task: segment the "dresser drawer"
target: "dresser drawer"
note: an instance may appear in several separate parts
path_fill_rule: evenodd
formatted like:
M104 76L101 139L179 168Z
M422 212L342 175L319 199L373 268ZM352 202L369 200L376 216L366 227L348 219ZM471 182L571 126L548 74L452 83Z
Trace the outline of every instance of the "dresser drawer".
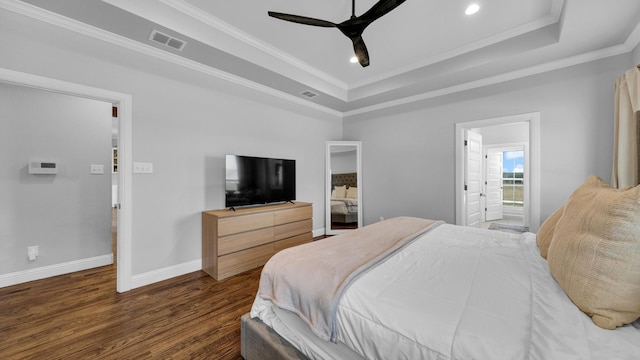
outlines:
M217 280L221 280L263 265L268 261L275 251L312 241L312 204L303 202L296 202L295 204L289 203L276 204L250 208L239 208L234 211L227 209L211 210L202 212L202 269Z
M274 253L274 243L270 243L252 248L232 253L218 257L218 280L225 278L256 267L264 265Z
M275 239L276 241L284 239L312 231L312 220L308 219L308 220L299 221L286 224L280 225L275 226Z
M244 232L274 226L274 217L273 212L262 212L264 213L259 213L229 217L219 219L218 224L218 236L221 237L226 235Z
M279 225L302 220L311 219L312 217L312 206L304 206L302 207L275 211L274 216L275 225Z
M311 242L313 237L311 232L299 235L275 242L275 252L279 252L281 250L306 243Z
M274 227L269 227L267 228L230 235L218 238L218 255L221 256L241 250L246 249L272 242L274 241Z

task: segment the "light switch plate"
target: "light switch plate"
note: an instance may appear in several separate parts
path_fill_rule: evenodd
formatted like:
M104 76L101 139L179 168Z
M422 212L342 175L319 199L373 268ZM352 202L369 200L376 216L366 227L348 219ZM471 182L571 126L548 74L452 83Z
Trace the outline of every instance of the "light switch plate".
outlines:
M95 164L91 164L90 169L90 174L95 175L100 175L104 174L104 165Z
M136 173L140 173L149 174L153 173L153 165L152 163L138 162L134 162L133 168L133 172Z

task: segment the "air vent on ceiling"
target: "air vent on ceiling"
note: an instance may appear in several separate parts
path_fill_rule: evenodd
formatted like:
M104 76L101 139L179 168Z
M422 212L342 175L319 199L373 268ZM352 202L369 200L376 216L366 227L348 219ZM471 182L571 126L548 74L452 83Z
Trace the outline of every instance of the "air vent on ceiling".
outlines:
M181 40L160 32L156 30L153 30L150 35L149 39L167 46L179 51L183 50L187 43L185 41Z
M301 95L308 98L313 98L317 96L318 96L318 94L313 92L310 90L306 90L299 94Z

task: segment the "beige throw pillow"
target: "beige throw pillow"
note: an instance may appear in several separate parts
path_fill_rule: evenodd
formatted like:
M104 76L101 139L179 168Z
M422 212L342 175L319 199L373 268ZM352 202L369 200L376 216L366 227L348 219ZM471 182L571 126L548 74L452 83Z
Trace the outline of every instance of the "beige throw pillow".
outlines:
M346 190L346 185L342 185L344 186L336 186L335 185L334 190L332 193L332 198L345 198L347 189Z
M564 205L558 209L550 216L548 217L538 230L536 234L536 241L540 251L541 256L547 260L548 249L551 243L556 226L557 223L564 211Z
M598 177L592 176L572 194L565 206L564 212L558 221L548 250L547 259L551 273L570 298L583 312L592 317L593 322L601 328L612 329L632 322L640 317L640 186L626 189L613 189Z
M359 198L358 197L357 187L349 187L346 192L346 198L355 199Z

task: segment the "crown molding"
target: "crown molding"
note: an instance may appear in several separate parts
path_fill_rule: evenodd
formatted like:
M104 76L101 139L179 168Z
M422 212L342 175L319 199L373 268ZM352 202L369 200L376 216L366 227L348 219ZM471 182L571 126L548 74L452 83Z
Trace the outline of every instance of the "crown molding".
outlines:
M549 14L539 19L486 38L476 41L465 46L459 47L424 60L420 62L391 71L376 77L372 77L366 80L354 83L348 89L352 90L375 83L379 81L383 81L398 75L432 65L470 52L478 50L521 35L541 29L545 27L559 22L562 14L564 0L556 0L553 3Z
M390 101L345 112L344 115L345 119L351 116L359 115L416 102L492 85L565 68L606 58L627 53L631 50L626 45L622 44L607 48L553 61L519 70L494 76L449 87L431 91L420 94Z
M284 62L291 66L329 83L337 87L346 92L349 86L344 82L312 66L307 63L280 50L262 41L233 26L201 9L183 0L158 0L162 3L190 17L216 29L234 38Z
M618 45L550 62L515 71L415 95L343 112L326 107L243 78L161 50L77 21L17 0L0 0L0 7L7 10L81 34L154 57L211 76L251 89L318 111L343 119L352 116L359 115L447 95L505 82L560 69L630 52L640 43L640 22L634 29L623 44ZM528 24L533 27L553 21L554 17L550 17L536 25ZM158 0L164 3L185 3L181 0ZM560 0L560 5L565 2Z
M0 7L13 12L74 32L100 40L162 60L211 76L288 101L341 118L343 113L329 108L246 79L220 70L182 57L127 38L69 18L38 7L15 0L0 0Z
M633 51L640 43L640 22L639 22L626 40L624 44L628 49L629 51Z

